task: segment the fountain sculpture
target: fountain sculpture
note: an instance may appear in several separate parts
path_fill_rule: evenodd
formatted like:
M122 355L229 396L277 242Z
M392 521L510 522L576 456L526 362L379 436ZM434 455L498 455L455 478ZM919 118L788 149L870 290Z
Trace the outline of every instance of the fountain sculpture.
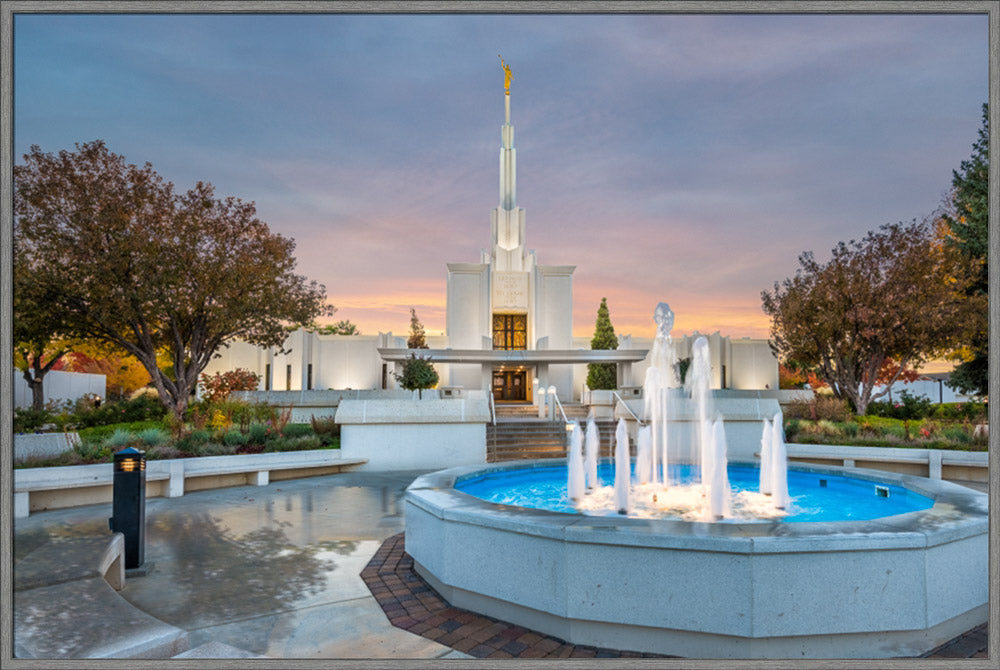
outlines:
M676 349L670 335L675 316L667 303L660 302L654 313L657 331L644 385L644 411L646 424L639 427L636 437L635 473L632 478L627 423L620 418L614 436L614 482L612 495L595 484L597 477L590 477L584 487L585 471L596 469L597 437L594 421L588 422L586 456L581 446L581 427L573 422L568 460L568 494L573 506L583 513L599 511L606 507L610 496L617 513L625 515L635 512L641 516L676 516L692 520L716 521L735 516L742 518L775 518L785 515L790 504L787 481L787 461L782 434L781 412L763 423L760 488L757 495L744 490L734 502L727 473L727 446L723 416L712 411L711 366L707 339L701 336L693 343L691 363L686 375L687 390L680 387ZM693 474L690 482L672 478L669 464L671 403L683 397L694 403L696 420L689 460Z

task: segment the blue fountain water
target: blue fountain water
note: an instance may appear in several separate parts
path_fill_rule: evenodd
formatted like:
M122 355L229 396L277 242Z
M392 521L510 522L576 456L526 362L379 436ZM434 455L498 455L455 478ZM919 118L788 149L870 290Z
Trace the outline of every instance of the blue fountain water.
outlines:
M773 520L785 522L848 521L875 519L930 508L935 503L932 499L896 485L836 475L788 470L788 488L792 503L787 515ZM569 513L580 513L570 502L567 493L567 471L565 466L545 466L492 472L456 481L455 489L490 502ZM757 493L759 484L759 471L755 466L730 464L728 468L729 483L734 497L743 492ZM669 470L671 486L683 486L696 482L697 469L687 465L670 465ZM610 462L598 466L598 476L603 486L612 486L614 482L614 467ZM610 508L586 511L592 515L616 515L616 510ZM728 522L747 522L745 518L724 520Z

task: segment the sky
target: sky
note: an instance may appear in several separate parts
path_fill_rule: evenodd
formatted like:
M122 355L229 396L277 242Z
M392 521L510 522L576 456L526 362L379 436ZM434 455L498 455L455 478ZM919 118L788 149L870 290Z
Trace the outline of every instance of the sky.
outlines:
M666 300L676 314L674 334L721 332L732 337L768 337L770 321L761 309L761 292L795 273L800 253L812 250L822 262L838 242L860 238L885 223L927 218L945 202L954 169L970 156L988 96L988 27L986 14L339 15L335 14L18 14L14 22L14 150L17 164L33 144L50 153L98 139L132 164L149 163L181 193L201 181L213 183L217 195L251 201L272 231L296 240L297 272L325 285L329 301L364 334L408 332L412 306L430 334L444 333L447 262L477 262L490 243L490 212L499 203L499 153L505 108L500 54L512 69L511 114L517 153L517 205L526 210L527 245L544 265L574 265L574 335L590 337L601 298L606 296L616 333L652 337L655 304Z

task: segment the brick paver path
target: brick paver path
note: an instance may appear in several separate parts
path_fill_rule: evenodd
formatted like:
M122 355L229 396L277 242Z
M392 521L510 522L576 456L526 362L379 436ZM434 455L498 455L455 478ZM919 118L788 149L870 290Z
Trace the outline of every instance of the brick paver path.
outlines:
M563 640L538 633L516 625L451 606L413 570L413 558L405 553L404 534L400 533L386 540L360 575L393 625L478 658L669 658L663 655L607 649L567 643Z
M676 658L680 657L607 649L573 644L509 623L451 606L413 570L413 560L405 551L404 534L400 533L387 539L361 573L362 578L393 625L478 658ZM988 624L983 624L923 655L928 658L987 658Z

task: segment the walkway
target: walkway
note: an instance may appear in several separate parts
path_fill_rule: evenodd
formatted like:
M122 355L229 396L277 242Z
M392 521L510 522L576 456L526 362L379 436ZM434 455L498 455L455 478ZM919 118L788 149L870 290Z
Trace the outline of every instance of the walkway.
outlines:
M402 496L406 487L419 472L387 473L352 472L314 478L274 482L266 487L243 487L194 492L179 498L155 498L147 500L146 576L128 578L121 595L141 610L188 632L192 649L210 643L229 645L246 652L277 658L349 659L353 658L416 659L495 657L634 657L643 655L570 644L502 622L450 607L412 571L412 562L404 550ZM15 522L14 562L54 537L106 535L110 504L37 513ZM982 625L933 652L932 658L985 657L986 627Z

